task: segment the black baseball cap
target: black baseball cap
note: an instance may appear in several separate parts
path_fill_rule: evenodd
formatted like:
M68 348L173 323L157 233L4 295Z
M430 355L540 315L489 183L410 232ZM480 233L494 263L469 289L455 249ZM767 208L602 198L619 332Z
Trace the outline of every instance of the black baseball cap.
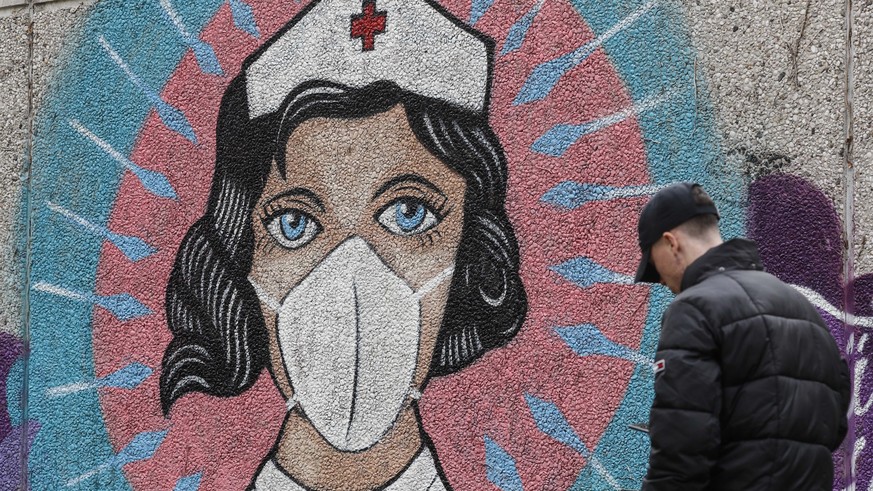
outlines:
M660 281L660 276L650 260L651 247L662 237L663 233L673 229L698 215L711 214L719 218L717 209L701 186L695 183L677 183L664 188L652 196L641 212L638 225L638 235L642 256L635 278L635 282L656 283Z

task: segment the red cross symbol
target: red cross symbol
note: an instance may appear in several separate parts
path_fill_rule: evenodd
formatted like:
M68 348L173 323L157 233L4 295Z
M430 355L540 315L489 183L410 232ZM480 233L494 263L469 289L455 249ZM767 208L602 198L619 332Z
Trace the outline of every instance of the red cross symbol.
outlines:
M386 11L376 11L376 0L364 0L363 5L363 13L351 16L351 38L362 38L362 51L369 51L374 50L375 35L385 32L387 16Z

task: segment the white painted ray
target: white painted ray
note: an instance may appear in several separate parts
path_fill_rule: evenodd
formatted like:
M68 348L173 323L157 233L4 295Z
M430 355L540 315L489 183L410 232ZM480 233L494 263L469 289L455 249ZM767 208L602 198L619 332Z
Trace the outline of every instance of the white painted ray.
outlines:
M49 209L80 225L85 229L93 233L101 235L105 234L106 230L92 223L71 211L48 200L46 204Z
M586 133L589 134L621 122L631 117L635 117L658 107L673 97L673 92L667 92L657 95L648 97L637 103L618 112L601 118L586 124L588 127Z
M139 80L138 76L133 72L129 66L113 48L103 36L100 36L98 40L105 51L130 79L138 82Z
M620 491L621 487L616 480L608 471L598 459L592 454L590 458L590 465L592 465L597 473L605 480L609 483L612 488Z
M37 282L31 287L35 290L40 291L75 300L82 301L89 301L89 299L86 295L55 285L43 282Z
M628 28L643 16L657 6L657 2L651 1L637 9L591 41L585 45L585 49L578 50L580 54L579 58L583 59L596 49L622 31ZM575 63L580 60L574 60Z
M97 382L79 382L50 388L45 391L46 396L50 398L55 398L70 394L84 391L98 387Z
M801 293L816 307L836 318L842 320L849 325L869 328L873 328L873 317L865 316L856 316L850 313L846 312L831 304L820 294L816 291L803 286L791 284L791 286Z
M96 135L83 125L77 120L74 119L69 121L69 125L83 136L86 137L117 162L130 171L135 172L139 167L116 150L107 142Z
M159 0L160 5L179 32L184 38L188 39L193 37L188 31L181 20L179 15L170 3L169 0Z

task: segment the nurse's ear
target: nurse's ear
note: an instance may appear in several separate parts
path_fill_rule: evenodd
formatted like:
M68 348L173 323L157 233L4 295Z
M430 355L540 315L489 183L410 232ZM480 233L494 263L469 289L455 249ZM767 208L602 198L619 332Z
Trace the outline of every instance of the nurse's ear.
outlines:
M471 205L465 208L465 225L457 257L455 270L431 368L431 375L444 375L456 372L473 362L489 350L505 345L517 333L524 321L527 310L527 298L518 270L520 261L517 242L508 218L502 210L475 210Z

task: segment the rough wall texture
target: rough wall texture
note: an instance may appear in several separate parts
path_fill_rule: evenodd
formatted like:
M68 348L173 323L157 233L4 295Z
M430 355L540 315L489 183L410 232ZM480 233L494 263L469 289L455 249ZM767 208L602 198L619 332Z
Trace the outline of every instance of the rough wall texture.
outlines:
M868 33L873 29L873 4L864 1L856 3L854 17L854 65L853 69L854 115L852 120L855 138L855 148L854 152L856 173L855 192L855 223L858 231L855 235L855 275L873 272L873 204L870 203L869 194L873 186L873 84L873 40Z
M21 277L20 270L21 261L16 255L17 220L22 187L21 181L28 142L28 21L23 14L0 19L0 27L4 48L0 53L0 89L5 94L0 105L3 114L0 153L0 179L5 190L0 198L0 265L3 286L0 292L0 331L19 335Z
M85 8L11 11L2 24L3 98L2 205L3 276L0 363L0 489L16 489L26 462L29 489L244 489L250 484L296 490L273 461L309 488L372 489L396 477L401 489L639 489L646 467L648 439L627 425L647 420L660 315L671 299L666 289L629 284L638 259L634 226L644 199L662 184L684 179L702 182L720 205L724 236L748 235L759 241L767 268L785 281L806 288L855 368L853 432L836 456L836 489L869 489L873 475L871 439L867 330L873 327L873 254L866 242L873 228L871 157L869 34L873 7L854 3L855 151L845 150L846 6L838 1L710 2L564 0L415 2L323 0L319 2L104 0ZM19 183L27 160L28 99L36 108L31 182ZM300 83L319 79L355 87L355 91L311 83L308 95L286 98ZM26 327L19 331L20 281L24 268ZM33 94L27 92L28 39L33 39ZM301 12L303 21L281 32Z

